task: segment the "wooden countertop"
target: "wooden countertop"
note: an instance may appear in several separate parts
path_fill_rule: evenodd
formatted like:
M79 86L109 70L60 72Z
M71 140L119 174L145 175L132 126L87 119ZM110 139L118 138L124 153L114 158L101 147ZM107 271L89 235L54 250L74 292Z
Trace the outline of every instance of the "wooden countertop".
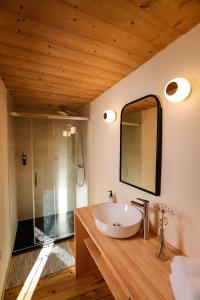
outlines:
M153 300L160 299L174 299L173 296L169 280L169 275L171 272L170 265L171 259L164 261L160 261L155 255L158 245L158 241L156 237L152 235L149 240L145 241L141 236L137 235L127 239L114 239L106 236L99 232L95 224L92 213L95 206L91 206L84 208L76 209L76 215L77 223L80 222L89 235L84 237L84 241L89 251L100 270L116 299L149 299ZM179 253L180 256L180 252L168 244L168 253L171 258ZM124 296L119 296L120 290L121 290ZM80 238L77 235L77 240Z

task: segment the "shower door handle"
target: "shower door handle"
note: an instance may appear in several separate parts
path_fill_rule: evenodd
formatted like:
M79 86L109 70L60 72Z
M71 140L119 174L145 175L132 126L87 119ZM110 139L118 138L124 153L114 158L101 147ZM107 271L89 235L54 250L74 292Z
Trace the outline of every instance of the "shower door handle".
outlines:
M37 188L37 182L38 184L37 179L37 173L35 171L34 182L35 188Z

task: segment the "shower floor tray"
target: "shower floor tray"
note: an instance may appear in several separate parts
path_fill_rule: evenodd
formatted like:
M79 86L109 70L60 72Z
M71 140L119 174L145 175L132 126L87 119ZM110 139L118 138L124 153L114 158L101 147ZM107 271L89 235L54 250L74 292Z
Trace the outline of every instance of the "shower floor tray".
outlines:
M42 247L44 243L65 239L74 236L74 211L70 211L65 213L36 218L35 221L36 234L37 238L34 238L34 220L30 219L21 221L18 222L18 226L13 250L13 254L17 254L37 247Z

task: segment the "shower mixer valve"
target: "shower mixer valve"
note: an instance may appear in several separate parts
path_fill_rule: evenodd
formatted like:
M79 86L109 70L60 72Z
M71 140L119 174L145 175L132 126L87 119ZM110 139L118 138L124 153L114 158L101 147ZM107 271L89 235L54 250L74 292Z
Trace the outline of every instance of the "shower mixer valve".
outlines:
M23 152L21 157L22 161L22 165L26 165L27 163L27 156L25 152Z

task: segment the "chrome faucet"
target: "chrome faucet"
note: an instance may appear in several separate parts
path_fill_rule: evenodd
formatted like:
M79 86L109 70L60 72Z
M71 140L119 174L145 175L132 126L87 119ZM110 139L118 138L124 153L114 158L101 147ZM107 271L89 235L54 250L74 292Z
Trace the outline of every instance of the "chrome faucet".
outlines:
M148 240L149 236L149 201L147 200L142 199L138 198L135 198L140 202L134 201L132 199L131 203L132 205L137 206L141 209L142 209L143 215L143 229L144 239L147 240Z

